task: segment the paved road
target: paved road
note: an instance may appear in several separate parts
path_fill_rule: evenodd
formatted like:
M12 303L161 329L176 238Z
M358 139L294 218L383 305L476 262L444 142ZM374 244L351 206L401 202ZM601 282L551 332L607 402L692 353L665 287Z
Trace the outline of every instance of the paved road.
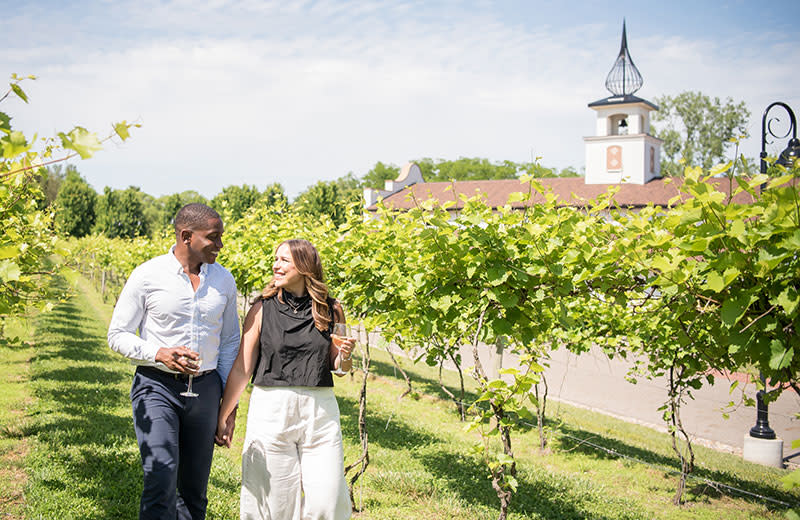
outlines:
M563 349L554 352L546 373L551 398L665 431L664 423L658 408L665 402L667 394L667 381L663 378L653 380L641 379L634 385L624 378L632 364L620 359L609 359L599 348L578 356ZM728 419L723 418L722 411L731 400L740 400L742 391L752 398L755 394L754 385L741 383L733 394L729 394L730 380L719 376L714 385L706 385L693 393L695 398L683 405L681 414L683 425L696 442L720 450L741 454L744 436L756 422L756 408L741 406L731 412ZM800 451L791 449L791 440L800 439L800 421L794 417L800 410L800 399L794 391L785 391L778 400L769 406L769 423L779 437L784 440L784 457L794 464L800 463ZM497 367L493 346L482 350L481 361L485 367ZM507 353L503 355L502 367L515 366L516 358ZM467 365L472 365L471 349L466 349L461 355Z
M635 385L624 379L632 363L619 359L610 359L597 347L578 357L563 348L553 353L546 374L549 390L548 398L603 413L666 432L659 407L667 400L667 382L665 378L647 379L641 377ZM719 450L741 455L744 437L756 423L756 409L742 404L729 412L729 418L725 419L722 412L730 401L741 401L742 392L753 399L756 391L754 385L742 381L733 394L729 392L731 380L718 376L714 385L705 385L699 390L693 391L694 398L682 405L681 416L684 427L695 443ZM793 467L800 466L800 450L790 448L792 441L800 438L800 419L795 418L800 411L800 397L793 391L784 391L777 401L769 405L769 425L784 442L783 457ZM505 351L500 364L494 346L481 346L480 353L481 362L487 372L503 367L511 367L517 364L517 357ZM464 368L474 365L471 347L463 347L461 352ZM392 351L402 354L395 346Z

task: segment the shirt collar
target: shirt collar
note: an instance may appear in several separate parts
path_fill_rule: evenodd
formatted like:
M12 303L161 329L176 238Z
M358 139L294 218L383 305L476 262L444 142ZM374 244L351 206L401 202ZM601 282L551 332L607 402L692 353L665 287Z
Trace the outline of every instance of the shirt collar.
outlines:
M174 243L169 250L169 261L172 266L173 272L180 274L184 272L184 269L180 262L177 259L174 253L176 246ZM203 275L207 275L208 264L204 263L201 263L200 271Z

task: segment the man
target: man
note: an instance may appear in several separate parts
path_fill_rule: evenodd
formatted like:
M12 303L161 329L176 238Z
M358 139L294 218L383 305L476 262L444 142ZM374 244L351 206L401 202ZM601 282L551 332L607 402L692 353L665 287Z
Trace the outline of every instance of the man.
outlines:
M238 350L240 337L236 301L237 290L232 274L215 262L222 245L223 223L218 214L206 205L194 203L179 209L174 221L176 242L167 254L152 259L135 268L126 283L115 307L108 333L109 347L138 363L131 390L134 423L144 474L144 487L140 503L140 519L204 519L207 505L206 491L213 453L218 410L224 385ZM182 396L190 381L190 375L194 397Z

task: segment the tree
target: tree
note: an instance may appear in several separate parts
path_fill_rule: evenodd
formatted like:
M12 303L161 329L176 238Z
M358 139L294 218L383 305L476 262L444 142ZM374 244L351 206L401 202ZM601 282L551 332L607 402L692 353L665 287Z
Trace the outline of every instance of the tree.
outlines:
M345 220L346 212L346 201L342 196L342 190L336 181L319 181L297 196L292 206L301 213L307 214L313 216L328 215L334 223L338 225Z
M361 181L361 188L365 188L384 189L385 181L388 180L393 180L397 178L401 168L391 164L385 164L379 161L375 165L372 169L362 176Z
M340 197L345 204L361 200L364 185L362 180L358 178L351 172L350 172L344 176L338 178L333 181L338 187Z
M243 184L242 186L237 186L233 185L223 188L222 192L217 195L211 200L210 205L213 208L228 221L237 221L263 196L256 186Z
M0 111L0 218L3 228L0 238L0 337L4 332L5 320L11 316L20 316L33 304L40 304L42 309L48 309L54 303L46 301L55 295L51 282L51 256L55 243L51 218L52 212L43 210L40 205L43 197L40 181L43 166L64 162L76 156L86 159L102 148L102 142L115 135L124 141L128 138L131 125L123 121L113 125L114 134L102 140L95 134L78 125L68 132L58 132L58 139L43 139L43 150L38 151L33 147L38 144L36 136L30 140L20 131L13 128L9 114ZM28 104L28 96L20 86L21 81L36 79L32 75L24 77L12 73L9 90L0 96L0 104L11 96ZM55 155L64 152L61 157Z
M581 176L573 166L568 166L570 167L563 168L558 174L559 177L579 177Z
M661 170L664 175L673 176L682 175L685 166L700 166L707 169L724 160L727 149L733 144L732 139L748 136L747 126L750 113L744 102L736 103L729 97L722 103L718 97L712 99L700 92L687 91L674 96L667 95L656 98L656 102L661 109L653 114L653 121L659 124L660 129L654 129L654 135L663 140ZM679 164L682 158L685 164Z
M40 209L44 209L55 201L62 183L65 179L68 172L73 169L77 171L74 165L67 165L66 171L62 171L62 165L58 164L54 164L44 168L40 169L37 178L42 194L42 198L39 204Z
M439 159L435 161L429 158L424 158L414 161L419 165L424 179L428 182L458 180L491 180L516 178L521 171L527 170L528 165L515 163L507 160L500 163L491 163L488 159L478 158L462 158L452 161Z
M150 234L151 233L161 229L162 207L158 200L153 196L145 192L139 191L139 195L142 206L142 211L146 228Z
M208 204L208 200L204 196L193 190L187 190L182 192L163 196L158 198L155 202L159 210L159 216L157 222L157 229L164 229L172 226L174 218L179 209L185 205L191 203L199 203Z
M62 183L55 200L56 204L55 221L56 229L59 234L77 237L81 237L90 233L95 221L95 208L97 200L97 195L95 191L80 175L75 167L70 165L67 169L66 176Z
M262 202L268 206L272 207L277 206L283 206L288 205L288 198L282 185L278 182L267 185L267 186L262 194Z
M123 190L113 190L106 186L103 195L99 197L97 205L95 231L101 233L110 238L120 237L125 238L130 238L147 235L149 231L144 214L144 210L140 188L133 186Z

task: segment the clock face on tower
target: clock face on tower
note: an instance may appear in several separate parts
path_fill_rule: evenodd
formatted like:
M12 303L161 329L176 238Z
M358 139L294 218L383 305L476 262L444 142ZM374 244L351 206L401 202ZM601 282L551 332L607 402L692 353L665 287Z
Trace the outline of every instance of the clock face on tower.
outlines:
M622 170L622 150L621 146L617 145L613 145L608 147L606 151L606 168L608 172L616 172Z

